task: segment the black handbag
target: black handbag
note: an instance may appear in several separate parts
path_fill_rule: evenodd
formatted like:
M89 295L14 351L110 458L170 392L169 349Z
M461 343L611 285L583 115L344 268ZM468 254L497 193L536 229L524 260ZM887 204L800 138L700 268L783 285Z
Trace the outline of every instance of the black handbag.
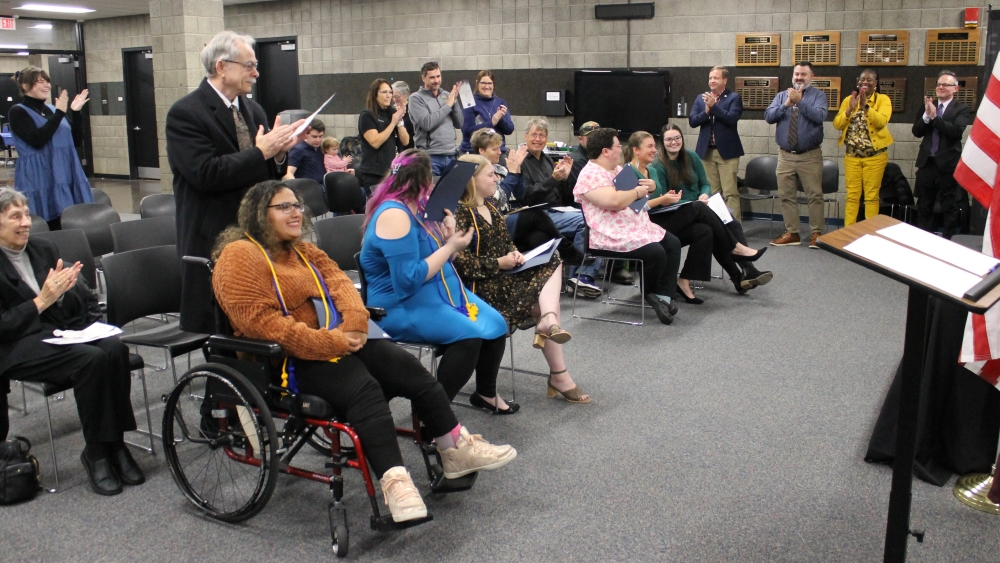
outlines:
M0 505L7 505L32 499L40 489L39 463L36 457L29 453L31 445L28 439L16 435L14 438L0 443Z

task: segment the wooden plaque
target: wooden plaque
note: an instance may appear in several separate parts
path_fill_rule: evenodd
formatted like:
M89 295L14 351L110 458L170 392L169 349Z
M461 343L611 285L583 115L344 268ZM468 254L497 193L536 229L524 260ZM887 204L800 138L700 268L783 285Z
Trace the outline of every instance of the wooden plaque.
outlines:
M817 66L835 66L840 64L841 33L837 31L816 31L814 32L797 32L793 34L793 54L794 62L808 61Z
M841 83L842 81L840 77L824 77L814 76L810 85L825 92L827 96L829 110L838 110L841 102Z
M775 66L780 66L780 34L736 34L736 67Z
M891 100L893 112L899 112L904 111L906 78L889 77L885 78L879 78L878 92L887 95Z
M906 66L908 58L909 36L909 31L903 30L864 30L859 32L857 54L857 65L862 66Z
M741 77L735 79L735 90L741 97L744 109L765 110L770 104L779 91L779 81L778 77Z
M925 53L925 65L979 65L980 29L972 29L960 28L958 29L932 29L927 31L927 37Z

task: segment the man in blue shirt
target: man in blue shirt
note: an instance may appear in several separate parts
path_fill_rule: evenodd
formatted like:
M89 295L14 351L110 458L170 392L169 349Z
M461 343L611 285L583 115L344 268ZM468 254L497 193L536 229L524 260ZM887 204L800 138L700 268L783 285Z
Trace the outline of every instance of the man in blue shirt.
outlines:
M313 179L322 186L324 185L325 168L323 155L321 147L325 131L325 125L320 119L314 119L310 125L310 129L303 141L299 142L289 151L287 171L282 179L305 178Z
M814 75L811 62L798 62L793 69L793 87L778 93L765 112L765 121L770 124L777 124L775 140L780 148L776 173L778 185L778 192L785 224L785 233L769 243L775 246L799 245L801 241L799 233L799 207L796 201L796 177L800 180L808 199L809 221L811 232L809 248L818 248L816 241L822 232L824 221L824 209L822 187L822 159L823 123L829 113L826 93L810 86Z

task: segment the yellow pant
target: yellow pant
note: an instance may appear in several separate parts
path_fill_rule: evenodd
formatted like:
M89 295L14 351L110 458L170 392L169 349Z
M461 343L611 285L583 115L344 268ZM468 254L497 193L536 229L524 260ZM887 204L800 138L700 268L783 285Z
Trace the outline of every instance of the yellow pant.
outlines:
M879 193L883 175L888 161L888 155L886 151L870 157L862 158L845 155L845 174L846 194L844 226L856 223L862 194L864 192L865 210L865 218L875 217L879 212Z

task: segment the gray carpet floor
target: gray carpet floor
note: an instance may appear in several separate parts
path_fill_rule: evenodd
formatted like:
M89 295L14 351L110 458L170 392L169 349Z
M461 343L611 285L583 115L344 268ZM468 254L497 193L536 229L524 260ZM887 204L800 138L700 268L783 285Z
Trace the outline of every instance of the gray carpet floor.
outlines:
M429 494L417 449L403 439L400 446L435 518L431 523L399 532L379 533L368 529L369 506L358 472L347 472L346 496L351 532L350 559L361 561L515 561L848 562L881 560L891 469L862 461L870 432L902 350L906 293L902 286L827 253L802 247L770 248L759 265L776 273L773 283L740 297L728 283L715 280L699 291L705 305L684 305L673 326L663 326L650 314L644 327L633 327L570 318L571 299L563 297L563 326L574 334L566 348L572 375L594 401L584 406L546 399L544 379L519 373L514 380L521 413L503 418L460 407L456 412L464 425L494 442L515 445L519 458L501 470L482 473L473 491L448 495ZM282 475L264 512L242 524L224 524L202 516L181 496L161 455L135 454L149 481L110 499L91 493L79 457L82 441L72 395L51 404L63 487L57 494L40 494L34 501L0 509L0 561L311 561L331 559L326 513L329 494L323 485ZM966 508L953 498L951 484L941 489L916 480L913 487L912 525L928 531L924 544L909 543L909 562L997 562L1000 518ZM28 392L30 416L11 413L12 433L29 436L43 465L43 480L51 481L44 407L38 395ZM516 366L544 372L543 355L530 347L530 333L515 335ZM147 371L157 427L163 410L159 397L172 387L169 372ZM748 233L757 247L766 241L766 224L758 221ZM589 301L578 306L586 314L604 314L616 308ZM304 450L296 461L320 469L324 459ZM148 363L163 365L162 352L142 349ZM407 421L408 404L393 401L399 423ZM510 397L510 376L501 372L501 393ZM141 404L138 380L132 380L137 414ZM638 310L615 310L613 315L634 315Z

